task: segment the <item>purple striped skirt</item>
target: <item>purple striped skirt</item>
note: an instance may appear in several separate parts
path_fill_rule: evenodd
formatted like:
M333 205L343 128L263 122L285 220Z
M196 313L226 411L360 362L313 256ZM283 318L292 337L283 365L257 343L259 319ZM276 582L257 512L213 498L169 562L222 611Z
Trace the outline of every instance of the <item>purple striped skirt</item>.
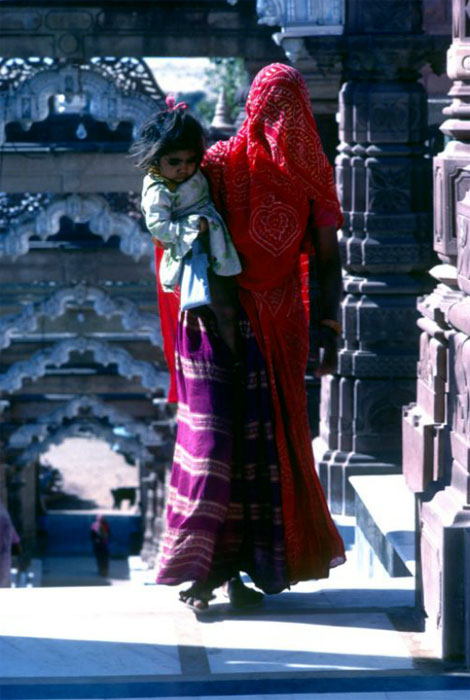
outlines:
M270 400L264 361L247 318L243 315L240 320L242 369L234 367L232 355L217 333L215 318L209 308L204 307L180 314L176 344L176 365L178 396L177 436L167 502L165 531L162 538L158 563L157 583L175 585L187 581L207 582L216 587L240 571L247 572L256 585L267 593L279 592L288 586L286 570L279 470L272 424Z

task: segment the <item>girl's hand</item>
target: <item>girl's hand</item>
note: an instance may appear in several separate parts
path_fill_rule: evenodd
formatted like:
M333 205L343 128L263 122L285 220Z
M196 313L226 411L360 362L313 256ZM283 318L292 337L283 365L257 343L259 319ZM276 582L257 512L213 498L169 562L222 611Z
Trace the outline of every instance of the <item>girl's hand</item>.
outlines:
M337 369L338 357L338 337L335 331L327 326L321 326L319 333L319 346L322 350L320 353L320 362L314 372L316 377L321 377L325 375L335 373Z
M200 234L204 234L208 233L209 228L207 219L204 217L200 217L199 224L199 230Z

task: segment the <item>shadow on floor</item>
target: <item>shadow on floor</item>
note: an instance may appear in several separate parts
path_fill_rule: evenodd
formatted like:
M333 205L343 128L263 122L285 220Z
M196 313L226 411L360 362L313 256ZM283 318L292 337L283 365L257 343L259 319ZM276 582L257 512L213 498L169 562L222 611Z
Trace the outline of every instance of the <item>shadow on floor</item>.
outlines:
M108 586L129 581L129 570L127 558L110 558L109 575L105 577L99 576L94 558L91 556L56 556L44 557L42 561L42 587L65 587L88 586Z

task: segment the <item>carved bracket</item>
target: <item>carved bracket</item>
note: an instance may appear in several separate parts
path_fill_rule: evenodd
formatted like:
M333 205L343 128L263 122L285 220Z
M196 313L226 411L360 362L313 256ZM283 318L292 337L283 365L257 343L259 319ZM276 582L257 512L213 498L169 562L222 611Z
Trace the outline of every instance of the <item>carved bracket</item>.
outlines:
M76 418L84 414L102 419L106 419L111 426L123 429L129 437L137 438L143 444L149 446L158 446L163 444L162 436L156 433L152 424L146 424L142 421L136 420L109 404L92 395L82 395L74 398L47 414L40 417L35 423L23 425L11 435L7 447L9 449L25 448L35 440L45 440L53 429L57 428L66 421ZM173 422L173 418L169 418L165 421L158 421L158 425L161 431L170 428Z
M44 300L26 305L20 313L8 315L0 318L0 349L8 347L16 335L37 332L39 319L44 316L50 319L62 316L66 311L68 306L73 304L82 306L90 302L98 316L109 318L115 315L119 315L123 326L126 330L134 332L146 332L153 345L162 346L162 340L159 315L140 312L133 302L125 298L113 297L98 287L92 287L83 282L76 285L60 289Z
M145 463L149 463L154 459L151 453L141 444L137 441L129 438L122 438L116 435L112 429L91 421L82 420L74 422L67 426L59 429L40 442L36 443L23 452L17 460L17 464L22 465L26 465L34 462L53 445L58 445L68 438L75 437L93 438L107 442L113 450L120 453L132 464L140 462Z
M63 198L56 199L31 219L23 220L11 226L10 230L0 240L0 255L6 255L15 259L29 251L31 237L38 237L44 241L60 232L60 222L62 217L67 217L77 223L88 223L90 231L106 241L115 234L120 240L120 251L137 261L144 255L152 256L154 250L151 238L140 226L135 220L123 214L113 212L107 201L99 195L84 195L74 194Z
M144 387L153 391L163 388L166 392L168 385L168 373L157 370L151 363L141 360L135 360L128 351L122 348L114 347L104 341L79 336L75 338L62 341L45 350L36 351L28 360L15 363L4 374L0 374L0 391L11 393L19 389L27 378L35 380L46 375L48 366L61 367L69 361L71 354L75 352L81 354L92 352L96 362L105 366L116 364L119 375L128 378L139 377Z
M5 143L5 125L12 122L19 122L24 130L31 128L32 124L46 119L49 113L51 96L65 95L67 99L73 96L80 96L89 100L89 114L98 121L104 122L113 130L117 128L120 122L132 122L136 133L158 106L155 99L142 92L127 94L117 86L116 82L104 76L102 70L92 62L84 66L66 65L51 62L53 67L47 68L42 63L39 70L35 71L15 89L0 93L0 144ZM160 97L163 106L163 93ZM4 68L8 72L8 64Z

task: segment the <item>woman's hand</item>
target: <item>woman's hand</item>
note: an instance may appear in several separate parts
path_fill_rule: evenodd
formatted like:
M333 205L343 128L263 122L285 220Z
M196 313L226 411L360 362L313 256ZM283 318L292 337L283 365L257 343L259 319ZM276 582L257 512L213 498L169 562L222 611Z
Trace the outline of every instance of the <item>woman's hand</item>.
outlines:
M169 246L169 244L165 244L155 238L153 238L153 242L155 247L161 249L167 249Z
M316 377L321 377L325 375L335 373L337 369L338 357L338 336L334 330L327 326L321 326L319 333L320 361L314 372Z

